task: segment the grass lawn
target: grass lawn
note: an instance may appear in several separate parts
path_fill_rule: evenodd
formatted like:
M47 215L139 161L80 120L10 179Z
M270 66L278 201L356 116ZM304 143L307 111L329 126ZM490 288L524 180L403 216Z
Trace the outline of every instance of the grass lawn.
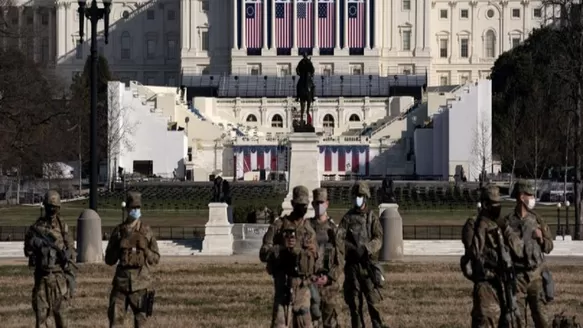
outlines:
M154 315L151 319L152 327L201 327L216 328L247 327L252 328L269 327L273 289L271 277L266 274L264 266L259 264L206 264L193 261L170 261L160 265L155 272L157 294ZM391 327L408 328L464 328L470 326L470 317L472 285L461 275L458 264L424 263L403 263L390 265L387 269L387 287L382 290L384 299L381 306L382 316ZM107 303L114 269L103 265L82 265L78 277L78 292L71 309L69 327L107 327ZM0 266L0 316L3 328L34 327L34 316L31 306L32 274L26 266ZM581 296L583 292L583 282L579 266L550 265L557 284L557 298L550 304L549 315L565 311L569 314L583 314ZM349 326L348 308L342 302L341 322L345 328Z
M419 225L423 226L444 225L461 225L470 216L475 214L476 210L472 209L419 209L400 210L404 225ZM168 210L143 210L143 219L153 226L183 227L204 225L208 219L208 210L180 210L170 209ZM0 226L28 226L36 220L40 214L40 207L32 206L13 206L0 208ZM61 212L63 217L68 224L75 226L76 221L84 206L78 203L64 203ZM99 213L102 219L103 226L113 226L121 222L121 208L100 208ZM555 207L541 205L535 210L550 224L555 224L557 212ZM348 208L329 208L329 214L338 223ZM512 203L505 203L502 213L509 213L512 209ZM571 209L568 214L573 221L574 209ZM562 221L565 216L564 209L561 213Z

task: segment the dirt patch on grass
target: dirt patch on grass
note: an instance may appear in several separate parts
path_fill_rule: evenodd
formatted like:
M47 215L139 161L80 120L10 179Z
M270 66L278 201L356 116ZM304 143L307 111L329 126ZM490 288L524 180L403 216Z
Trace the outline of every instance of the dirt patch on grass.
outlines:
M211 328L232 327L269 327L273 288L271 278L266 274L263 264L250 263L251 258L227 264L226 261L204 261L192 258L186 261L169 257L155 272L158 296L153 321L153 327L207 327ZM468 327L470 322L471 294L471 284L463 278L456 263L409 263L389 264L387 271L388 287L382 291L384 299L381 308L384 318L392 327L413 328L443 328ZM83 265L80 272L78 294L71 306L71 327L108 327L106 311L113 268L102 265ZM24 265L0 266L0 315L3 327L34 327L34 318L30 303L30 293L32 286L32 274ZM565 310L571 313L582 313L583 278L579 274L579 265L551 265L557 282L557 298L550 306L549 314ZM347 309L343 304L341 318L345 326L349 324Z

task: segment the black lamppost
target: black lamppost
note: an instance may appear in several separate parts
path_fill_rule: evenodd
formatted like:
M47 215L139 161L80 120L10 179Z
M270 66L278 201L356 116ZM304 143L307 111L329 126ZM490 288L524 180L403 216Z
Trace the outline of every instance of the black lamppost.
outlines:
M561 211L561 204L560 202L556 204L557 210L557 226L556 235L557 237L562 235L561 222L560 209Z
M91 167L90 174L90 208L97 212L97 202L98 162L97 145L98 141L97 106L97 64L98 60L97 47L97 26L100 19L104 19L104 43L108 44L109 14L112 0L102 0L105 8L97 8L97 0L93 0L90 7L86 7L86 0L78 0L79 26L80 43L83 43L84 29L84 17L90 21L91 25L91 47L90 56L91 60L90 81L90 162Z
M569 208L571 204L570 203L567 199L564 203L565 207L566 207L565 220L565 230L563 235L570 235L569 218Z

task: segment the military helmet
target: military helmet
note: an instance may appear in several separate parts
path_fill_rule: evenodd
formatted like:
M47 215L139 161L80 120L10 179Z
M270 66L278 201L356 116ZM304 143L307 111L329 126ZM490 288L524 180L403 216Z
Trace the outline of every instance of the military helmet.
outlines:
M317 188L313 190L313 200L316 202L326 202L328 199L327 193L327 189L325 188Z
M292 202L296 204L300 204L307 205L309 204L309 192L308 188L302 185L293 188L292 195Z
M126 208L130 209L138 207L141 207L142 203L141 202L141 193L136 191L131 191L127 193L126 204Z
M357 183L353 185L351 192L352 196L364 196L368 198L371 198L370 189L367 183L363 181L358 181Z
M47 207L48 206L60 207L61 205L61 199L59 193L55 190L48 190L44 196L43 202L43 206Z
M498 186L491 184L487 184L481 191L480 200L481 202L494 203L500 203L501 199L499 188Z
M522 193L529 195L534 195L534 189L530 183L528 181L524 180L518 180L514 185L511 195L512 198L517 198L521 192Z

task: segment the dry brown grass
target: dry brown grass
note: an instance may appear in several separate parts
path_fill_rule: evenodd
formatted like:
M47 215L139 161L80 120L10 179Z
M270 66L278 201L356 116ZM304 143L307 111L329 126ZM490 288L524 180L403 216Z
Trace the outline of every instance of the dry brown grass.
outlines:
M210 327L214 328L229 327L269 327L272 290L270 277L266 274L262 264L207 264L190 261L172 261L161 265L156 272L157 286L157 300L152 327ZM409 263L389 265L387 276L389 285L383 292L384 300L381 308L384 318L392 327L429 328L442 328L469 327L471 300L471 284L463 278L456 264L426 264ZM71 327L107 327L106 307L113 269L103 265L85 265L80 269L78 294L72 306L71 315ZM28 269L22 266L2 266L0 270L0 317L2 327L34 327L34 319L30 303L30 294L32 286L32 277ZM551 267L557 281L558 297L550 306L550 314L565 310L571 313L582 313L583 280L578 266L555 266ZM347 309L343 305L341 320L348 325Z

